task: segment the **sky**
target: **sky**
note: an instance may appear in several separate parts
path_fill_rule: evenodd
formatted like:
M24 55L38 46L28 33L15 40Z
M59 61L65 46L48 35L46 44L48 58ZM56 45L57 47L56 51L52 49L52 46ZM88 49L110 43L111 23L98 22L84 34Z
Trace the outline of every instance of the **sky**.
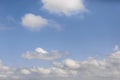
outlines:
M120 42L120 36L119 38L120 32L120 0L18 0L1 0L0 3L0 79L5 80L34 80L61 80L59 79L68 80L99 80L119 80L120 70L120 52L119 48ZM111 71L111 73L108 72Z

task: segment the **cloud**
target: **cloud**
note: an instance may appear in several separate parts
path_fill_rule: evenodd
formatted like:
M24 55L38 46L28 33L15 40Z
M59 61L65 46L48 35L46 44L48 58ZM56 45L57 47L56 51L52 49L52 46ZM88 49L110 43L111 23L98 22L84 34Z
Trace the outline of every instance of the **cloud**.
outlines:
M53 20L49 20L45 18L44 18L41 16L30 13L27 14L26 14L22 17L22 21L21 22L22 26L23 26L28 29L34 31L39 30L46 27L52 28L58 30L62 30L62 26L60 24Z
M35 51L30 52L32 51L27 51L26 53L22 55L23 58L28 59L33 59L46 60L54 60L59 59L63 56L67 54L68 53L60 53L60 52L56 50L51 50L53 51L49 52L41 48L36 48Z
M2 79L10 77L13 73L13 69L8 66L6 66L0 59L0 79Z
M80 67L79 63L71 59L67 59L64 61L64 65L69 68L74 69L78 69Z
M66 59L61 62L57 62L53 63L53 66L47 67L33 67L23 68L14 68L7 66L1 61L0 62L0 79L5 80L37 80L81 80L79 79L84 80L119 80L120 78L120 50L117 50L117 51L113 53L105 58L100 60L98 60L94 58L89 58L86 60L82 61L78 61L71 59ZM37 51L41 54L47 54L48 52L42 49L37 49Z
M38 16L31 13L27 13L29 14L25 14L23 18L22 16L22 25L27 28L31 30L35 30L40 29L44 27L48 24L48 20L42 17L43 16Z
M117 44L114 49L115 51L119 50L119 46Z
M32 73L28 70L26 69L25 69L21 69L21 73L27 75Z
M43 6L43 8L51 12L52 13L63 14L67 16L68 16L78 13L86 11L85 5L83 4L83 0L42 0Z

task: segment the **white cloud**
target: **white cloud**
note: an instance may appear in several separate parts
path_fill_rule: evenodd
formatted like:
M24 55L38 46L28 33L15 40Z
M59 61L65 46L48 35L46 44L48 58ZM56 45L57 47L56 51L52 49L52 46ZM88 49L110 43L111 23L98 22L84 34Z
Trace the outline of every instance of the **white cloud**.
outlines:
M35 51L42 54L47 54L48 52L41 48L36 48Z
M35 30L40 29L44 27L48 24L48 20L44 18L41 16L35 15L31 13L27 13L29 14L25 14L23 18L22 16L22 25L27 28L31 30Z
M3 79L9 77L13 74L13 69L8 66L6 66L0 59L0 79Z
M61 53L56 50L51 50L53 51L49 52L41 48L36 48L35 51L32 52L28 51L24 54L22 56L23 58L28 59L33 59L46 60L55 60L60 58L65 55L67 54L65 53Z
M34 72L35 72L46 75L50 74L51 70L48 68L49 69L39 67L37 68L30 69Z
M68 67L68 68L77 69L80 67L79 63L71 59L67 59L64 61L64 65Z
M68 16L72 15L76 13L84 12L86 9L83 3L83 0L42 0L43 6L43 8L53 13L63 14Z
M114 80L112 79L117 80L119 80L120 76L119 77L120 73L120 52L119 50L115 52L114 53L107 57L102 60L98 60L94 58L88 58L87 60L81 61L77 61L70 59L66 59L61 62L55 62L52 67L47 68L43 68L39 67L38 68L30 69L29 70L34 72L40 75L41 76L45 76L44 77L45 80L53 79L53 80L55 79L60 80L60 79L67 80L65 79L74 80L80 80L78 79L87 80ZM42 78L44 78L42 77L40 77ZM58 77L59 79L57 79Z
M94 58L90 58L86 60L82 61L77 61L70 59L66 59L61 62L57 62L52 65L54 66L46 67L38 67L18 68L14 68L7 66L1 61L0 62L0 79L3 80L17 80L15 79L22 80L81 80L79 79L84 80L119 80L120 78L120 50L118 50L105 58L101 60L98 60ZM49 52L45 50L41 49L37 49L35 50L41 54L48 54Z
M21 69L21 73L27 75L32 73L28 70L26 69L25 69Z
M22 27L23 26L28 29L34 31L38 30L38 31L43 28L47 27L48 28L52 28L58 30L62 30L62 26L60 24L53 20L49 20L45 18L44 18L41 16L30 13L27 13L29 14L25 14L22 18L22 22L21 20ZM0 27L1 30L3 28L1 27Z

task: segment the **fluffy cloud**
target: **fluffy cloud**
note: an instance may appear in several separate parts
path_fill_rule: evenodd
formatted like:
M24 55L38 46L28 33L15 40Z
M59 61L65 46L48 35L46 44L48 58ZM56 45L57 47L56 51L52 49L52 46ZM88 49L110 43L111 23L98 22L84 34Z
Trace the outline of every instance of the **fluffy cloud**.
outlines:
M28 59L33 59L46 60L54 60L58 59L67 54L68 53L61 53L56 50L51 50L53 51L49 52L41 48L36 48L35 51L30 52L32 51L27 51L26 53L22 55L23 58Z
M11 68L8 66L6 66L0 59L0 79L4 80L6 78L11 77L11 76L14 72L13 73L13 68ZM12 75L12 77L13 77L13 76Z
M40 16L35 15L31 13L27 13L29 14L25 14L23 18L22 16L22 25L27 28L31 30L35 30L40 29L44 27L48 24L48 20Z
M34 31L39 30L46 27L52 28L58 30L62 30L62 29L61 25L53 20L49 20L45 18L44 18L41 16L30 13L27 14L26 14L22 17L22 21L21 22L22 26L23 26L28 29ZM1 30L3 28L1 27L0 27Z
M25 69L21 69L20 73L21 72L23 74L28 75L26 74L31 74L31 72L29 70Z
M64 61L64 65L69 68L76 69L78 69L80 67L79 63L71 59L67 59Z
M53 13L56 13L61 14L61 13L68 16L76 13L83 12L86 10L86 9L83 3L83 0L42 0L43 6L43 8Z
M119 80L120 78L120 50L117 50L117 51L113 53L105 58L101 60L98 60L94 58L90 58L86 60L82 61L78 61L70 59L66 59L61 62L55 62L53 65L53 66L45 68L43 67L19 68L12 68L8 66L4 65L2 61L0 61L0 79L5 80L37 80L69 80L101 80ZM44 54L48 53L48 52L42 49L38 49L36 50L42 54Z

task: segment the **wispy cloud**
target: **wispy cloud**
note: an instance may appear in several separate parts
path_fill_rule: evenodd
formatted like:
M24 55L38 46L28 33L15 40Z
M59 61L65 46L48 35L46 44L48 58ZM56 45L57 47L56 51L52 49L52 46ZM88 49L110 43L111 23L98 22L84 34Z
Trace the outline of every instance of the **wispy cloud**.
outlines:
M22 56L23 58L28 59L33 59L44 60L48 60L49 61L59 59L64 56L68 54L69 53L63 52L65 53L62 53L56 50L51 50L53 51L49 52L41 48L36 48L35 51L28 51L24 54Z
M120 50L119 49L119 46L117 44L114 49L116 51Z

